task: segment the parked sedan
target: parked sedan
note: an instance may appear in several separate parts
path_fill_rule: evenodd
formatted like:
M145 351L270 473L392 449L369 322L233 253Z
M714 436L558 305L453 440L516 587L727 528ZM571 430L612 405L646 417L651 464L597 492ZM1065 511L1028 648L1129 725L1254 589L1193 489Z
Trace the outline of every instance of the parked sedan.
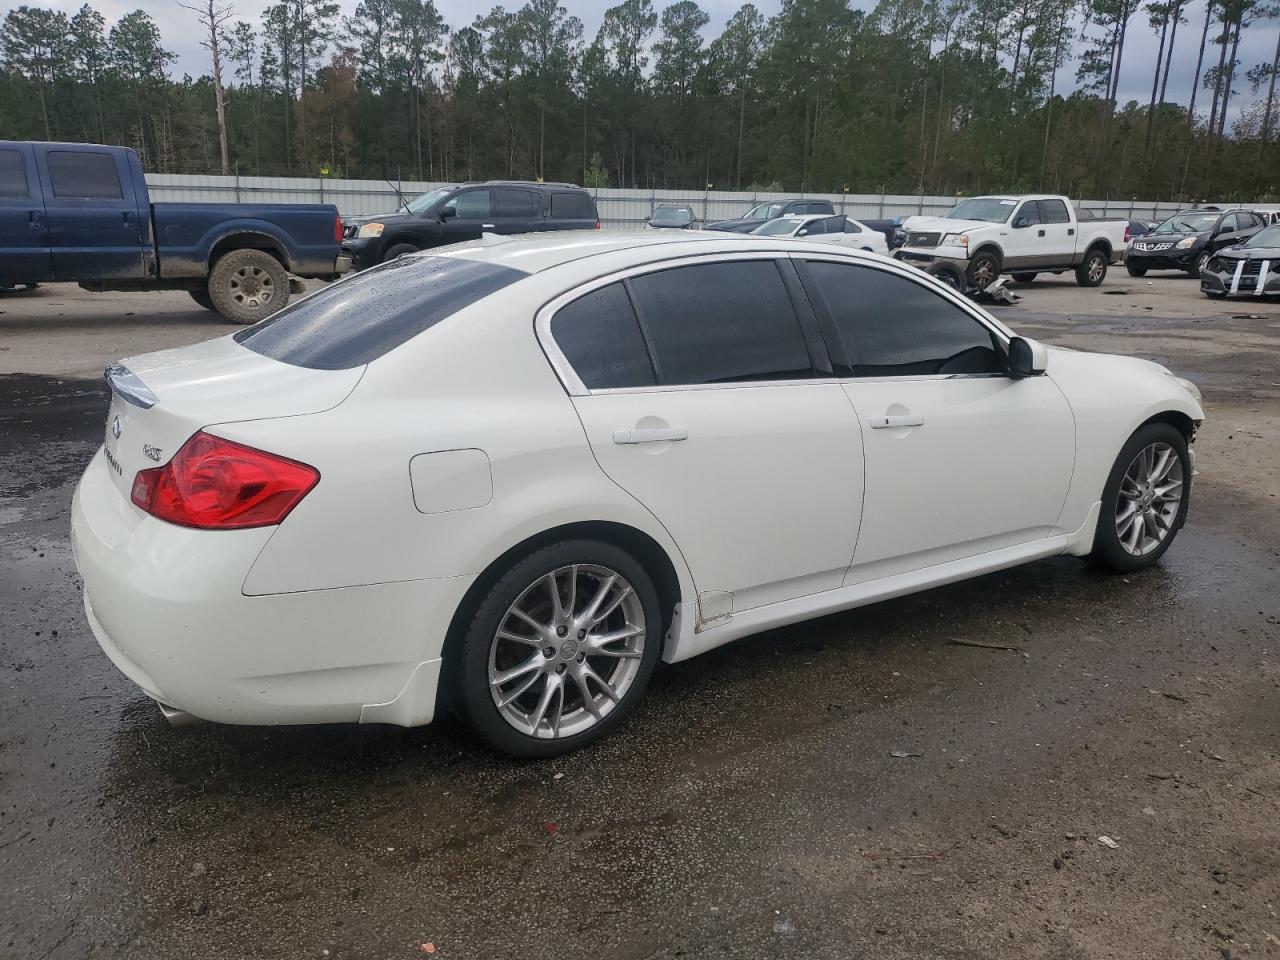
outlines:
M677 229L684 230L695 229L698 224L696 213L690 205L684 204L661 204L654 208L646 224L647 229Z
M1264 225L1262 218L1246 210L1222 211L1215 208L1180 212L1164 221L1149 233L1130 241L1125 254L1126 268L1131 277L1142 277L1150 270L1180 270L1198 278L1207 266L1214 252L1245 240Z
M883 234L843 215L828 216L790 216L778 218L756 228L750 233L760 236L800 239L835 244L887 255L889 247Z
M1280 295L1280 222L1260 230L1243 243L1220 250L1209 261L1201 275L1201 289L1207 296L1217 298L1233 295L1270 296Z
M659 660L680 661L756 632L1055 555L1080 555L1119 572L1151 567L1169 547L1186 518L1193 470L1190 446L1204 415L1194 386L1148 360L1048 349L1013 330L909 265L819 242L670 232L502 237L403 257L334 284L227 338L131 358L107 371L112 394L105 435L72 499L72 540L89 624L107 656L173 719L252 724L349 722L426 725L447 702L495 747L527 758L560 754L615 730L636 706Z

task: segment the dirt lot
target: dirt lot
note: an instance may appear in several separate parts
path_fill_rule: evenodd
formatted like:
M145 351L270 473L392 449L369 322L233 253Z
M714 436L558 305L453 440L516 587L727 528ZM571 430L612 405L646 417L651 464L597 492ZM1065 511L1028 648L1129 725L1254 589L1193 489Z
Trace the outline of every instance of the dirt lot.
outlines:
M380 727L170 729L99 651L85 625L66 535L70 491L103 430L102 365L121 356L223 334L231 330L181 294L93 295L63 287L0 297L0 457L0 958L408 958L427 954L449 958L1160 958L1280 957L1280 304L1206 301L1188 279L1155 276L1083 291L1067 281L1038 281L998 315L1023 333L1073 348L1143 354L1199 382L1208 406L1189 524L1159 568L1133 577L1103 577L1076 560L1061 558L763 635L659 671L644 707L617 737L559 762L525 765L489 755L448 720L419 731ZM1018 648L1007 652L951 644L957 637Z

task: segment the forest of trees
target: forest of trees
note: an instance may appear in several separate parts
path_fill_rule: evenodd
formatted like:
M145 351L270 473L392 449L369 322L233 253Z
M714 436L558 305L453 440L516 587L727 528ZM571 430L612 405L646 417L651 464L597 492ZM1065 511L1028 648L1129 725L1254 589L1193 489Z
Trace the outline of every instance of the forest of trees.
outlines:
M544 178L600 186L929 193L1040 189L1096 198L1280 198L1279 6L1258 0L1209 0L1207 12L1189 22L1189 0L883 0L868 12L852 10L846 0L786 0L772 19L745 3L712 40L703 35L710 17L692 0L656 8L650 0L626 0L608 10L594 39L556 0L530 0L517 10L497 6L467 25L446 25L432 0L361 0L348 17L333 0L282 0L248 23L220 0L187 0L191 26L210 54L207 75L174 77L174 59L152 18L139 9L110 24L87 3L73 16L40 7L17 6L0 23L0 138L92 141L132 145L148 171L454 180L495 177ZM1241 39L1250 29L1276 33L1276 56L1257 65L1239 62ZM1120 71L1150 79L1150 100L1117 102ZM1139 31L1150 31L1161 51L1152 63L1124 55ZM1173 61L1196 65L1194 82L1174 90L1168 78Z

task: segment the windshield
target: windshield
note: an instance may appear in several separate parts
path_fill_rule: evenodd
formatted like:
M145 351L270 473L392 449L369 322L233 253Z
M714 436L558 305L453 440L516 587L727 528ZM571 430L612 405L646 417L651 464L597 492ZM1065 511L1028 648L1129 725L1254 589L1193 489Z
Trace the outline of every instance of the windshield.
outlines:
M758 227L751 231L754 235L769 236L789 236L801 225L799 222L786 219L776 219Z
M1211 213L1184 212L1176 214L1157 226L1153 232L1157 234L1180 234L1205 232L1211 229L1218 220L1219 214Z
M653 211L650 222L655 224L667 226L684 226L690 224L693 220L693 214L691 209L686 207L659 207Z
M405 203L403 209L412 214L418 214L424 212L451 192L451 188L440 188L421 195Z
M1261 230L1246 241L1244 246L1249 247L1280 247L1280 224L1275 224Z
M1016 207L1018 201L991 197L978 197L962 201L948 213L944 215L946 219L973 220L994 223L1005 223Z
M777 202L759 204L747 212L743 219L764 221L773 219L779 216L784 208L785 204Z

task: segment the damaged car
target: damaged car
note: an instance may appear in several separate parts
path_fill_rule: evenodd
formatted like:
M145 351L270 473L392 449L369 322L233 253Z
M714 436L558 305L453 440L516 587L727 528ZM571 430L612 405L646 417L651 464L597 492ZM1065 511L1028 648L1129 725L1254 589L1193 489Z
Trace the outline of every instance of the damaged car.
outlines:
M1242 243L1220 250L1210 258L1200 276L1202 293L1214 299L1233 295L1268 296L1280 296L1280 222L1258 231Z

